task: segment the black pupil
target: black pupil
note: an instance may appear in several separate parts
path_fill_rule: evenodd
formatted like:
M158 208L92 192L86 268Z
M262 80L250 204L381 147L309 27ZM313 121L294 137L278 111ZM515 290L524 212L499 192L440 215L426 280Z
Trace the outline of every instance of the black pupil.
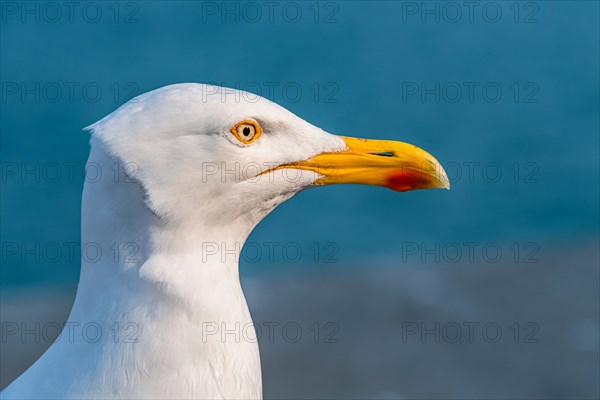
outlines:
M249 136L250 134L250 128L246 126L246 127L243 128L243 135L245 136Z

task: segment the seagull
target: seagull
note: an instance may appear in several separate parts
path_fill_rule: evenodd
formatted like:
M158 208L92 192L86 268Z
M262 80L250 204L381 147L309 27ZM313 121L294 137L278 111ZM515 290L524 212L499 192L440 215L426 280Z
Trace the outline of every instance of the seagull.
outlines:
M81 274L74 305L61 334L41 358L1 393L2 399L262 399L262 382L259 349L252 320L239 280L238 260L241 247L252 230L271 210L303 189L332 184L362 184L386 187L401 192L418 189L450 188L446 172L432 155L414 145L392 141L359 139L331 134L307 122L273 102L247 92L205 84L189 83L166 86L140 95L86 129L92 134L82 198L81 232L82 254Z

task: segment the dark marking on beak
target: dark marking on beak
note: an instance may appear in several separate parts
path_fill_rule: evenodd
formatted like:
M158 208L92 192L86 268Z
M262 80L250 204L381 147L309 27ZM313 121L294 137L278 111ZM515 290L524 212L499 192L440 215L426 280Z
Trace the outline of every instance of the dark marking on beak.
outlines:
M394 156L393 152L378 152L374 153L368 153L370 154L379 156L388 157L392 157Z

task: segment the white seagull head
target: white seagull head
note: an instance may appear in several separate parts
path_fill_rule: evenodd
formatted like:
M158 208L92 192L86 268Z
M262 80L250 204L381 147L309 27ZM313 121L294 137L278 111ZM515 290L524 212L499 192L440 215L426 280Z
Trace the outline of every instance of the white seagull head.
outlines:
M201 84L175 84L141 95L89 128L111 154L120 160L129 177L143 184L148 206L164 220L193 220L196 215L204 220L211 214L219 224L253 216L256 223L278 204L306 187L338 183L353 183L383 186L399 191L429 188L449 188L449 182L444 170L435 158L415 146L398 142L357 139L333 135L307 122L280 106L262 97L242 91ZM218 209L221 213L209 213L206 209ZM221 208L227 203L226 213Z

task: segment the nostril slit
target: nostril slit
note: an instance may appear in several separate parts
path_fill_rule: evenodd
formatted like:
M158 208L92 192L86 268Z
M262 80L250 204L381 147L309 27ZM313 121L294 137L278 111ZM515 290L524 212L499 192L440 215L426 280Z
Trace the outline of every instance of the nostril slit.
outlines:
M392 157L394 156L393 152L378 152L374 153L370 153L370 154L380 156L388 157Z

